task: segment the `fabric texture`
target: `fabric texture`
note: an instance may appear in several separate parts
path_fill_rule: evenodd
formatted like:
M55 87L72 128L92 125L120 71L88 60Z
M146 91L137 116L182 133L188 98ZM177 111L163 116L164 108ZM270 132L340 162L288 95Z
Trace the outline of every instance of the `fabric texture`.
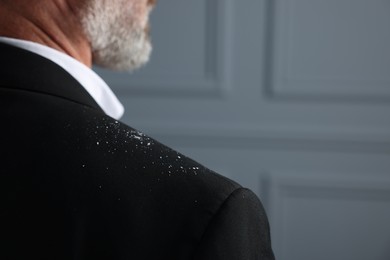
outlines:
M0 132L0 231L0 259L14 260L27 259L53 260L148 259L174 260L201 259L226 260L274 260L271 246L268 221L262 204L253 192L218 174L138 131L106 115L79 83L60 67L52 62L35 54L4 44L0 44L0 107L3 114Z

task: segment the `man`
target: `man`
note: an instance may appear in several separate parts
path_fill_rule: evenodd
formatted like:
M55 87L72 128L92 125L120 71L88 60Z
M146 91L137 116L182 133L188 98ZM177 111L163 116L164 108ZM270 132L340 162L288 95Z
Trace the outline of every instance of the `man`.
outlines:
M2 122L0 130L0 259L51 259L108 259L112 260L129 259L207 259L220 260L274 259L270 243L268 221L261 203L251 191L228 179L223 177L122 123L117 121L122 114L123 108L106 84L90 70L92 64L120 70L132 70L142 65L148 60L151 49L148 33L148 15L155 2L146 0L0 0L0 106L2 113Z

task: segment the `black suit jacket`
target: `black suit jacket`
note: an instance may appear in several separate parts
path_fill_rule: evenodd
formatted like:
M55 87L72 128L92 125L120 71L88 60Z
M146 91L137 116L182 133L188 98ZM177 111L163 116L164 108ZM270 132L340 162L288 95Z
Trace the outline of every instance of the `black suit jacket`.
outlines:
M226 178L221 176L132 128L105 115L88 93L64 70L50 61L32 53L0 43L0 109L2 115L0 133L0 259L13 260L35 259L46 260L75 259L108 260L205 259L216 260L273 259L267 217L259 200L251 191Z

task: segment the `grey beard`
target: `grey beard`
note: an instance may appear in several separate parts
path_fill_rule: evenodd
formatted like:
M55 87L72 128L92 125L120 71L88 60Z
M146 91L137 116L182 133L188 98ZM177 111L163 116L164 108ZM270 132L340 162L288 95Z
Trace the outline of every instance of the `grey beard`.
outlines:
M114 70L123 71L131 71L136 69L147 63L152 52L152 48L149 36L145 29L138 26L135 22L130 20L128 24L125 22L131 18L131 14L124 15L120 5L110 5L102 1L96 0L89 3L91 3L85 11L84 15L82 15L82 22L83 28L90 42L92 50L92 58L95 65Z
M148 62L151 54L152 48L148 35L143 31L145 30L139 31L134 30L122 38L118 38L112 37L109 42L107 42L103 48L96 47L92 47L93 54L92 52L93 64L106 68L119 71L132 71L139 68Z

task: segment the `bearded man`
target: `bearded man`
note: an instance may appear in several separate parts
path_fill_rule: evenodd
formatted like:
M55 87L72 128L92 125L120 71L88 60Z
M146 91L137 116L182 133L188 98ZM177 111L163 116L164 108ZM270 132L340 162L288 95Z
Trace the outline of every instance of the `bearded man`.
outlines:
M152 51L148 33L148 17L155 1L144 0L0 0L0 106L2 113L2 124L0 131L0 259L12 260L31 259L49 260L72 259L110 260L133 259L182 259L244 260L253 259L274 259L271 247L267 217L260 202L254 193L229 180L128 126L118 121L124 109L106 83L90 69L93 64L116 70L134 70L147 62Z

